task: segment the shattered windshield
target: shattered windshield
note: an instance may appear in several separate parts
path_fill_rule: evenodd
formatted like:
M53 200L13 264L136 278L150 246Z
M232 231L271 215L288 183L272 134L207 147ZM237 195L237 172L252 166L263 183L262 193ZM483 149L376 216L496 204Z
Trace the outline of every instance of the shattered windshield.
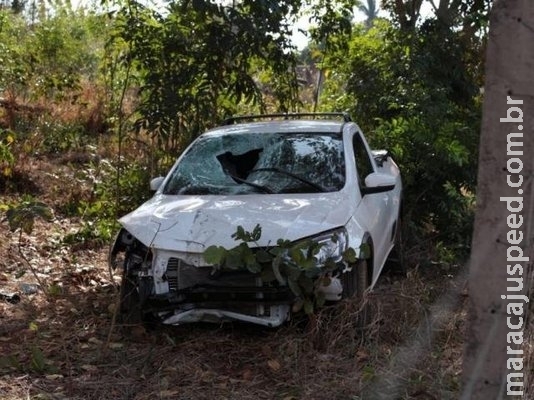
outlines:
M163 192L165 194L185 194L192 195L221 194L228 195L262 193L310 193L339 191L345 184L345 165L342 140L339 134L321 133L247 133L241 132L207 136L199 138L190 148L173 170Z

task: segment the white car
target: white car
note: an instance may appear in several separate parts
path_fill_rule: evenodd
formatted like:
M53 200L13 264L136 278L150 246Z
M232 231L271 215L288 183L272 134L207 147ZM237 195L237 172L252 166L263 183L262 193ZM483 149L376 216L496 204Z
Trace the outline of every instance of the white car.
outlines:
M360 129L346 114L279 114L233 118L226 124L202 134L184 151L166 177L154 178L150 184L155 196L134 211L120 219L122 227L110 251L110 264L115 269L122 261L121 310L129 321L151 317L169 325L203 321L213 322L237 320L273 327L280 325L290 317L292 304L299 299L283 282L267 283L262 281L261 275L244 269L221 271L204 259L205 249L215 246L231 249L238 244L232 236L239 227L251 232L256 226L261 227L261 237L250 243L251 247L269 249L281 239L293 244L307 239L324 245L330 259L339 260L347 249L354 248L359 260L351 263L338 263L339 270L329 270L329 278L321 288L327 301L336 301L360 294L374 286L399 236L402 184L398 167L386 151L372 151ZM313 258L319 268L326 259L321 249Z

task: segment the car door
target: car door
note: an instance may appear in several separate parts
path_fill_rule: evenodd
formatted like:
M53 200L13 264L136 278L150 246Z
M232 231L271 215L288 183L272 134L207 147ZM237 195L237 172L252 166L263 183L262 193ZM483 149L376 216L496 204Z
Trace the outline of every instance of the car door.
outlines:
M389 251L391 240L390 217L393 206L391 196L391 192L382 192L384 193L367 194L363 195L358 208L359 217L369 231L373 241L374 251L373 282L377 277ZM358 183L361 193L361 188L365 187L365 178L371 173L376 171L376 166L370 153L370 149L358 130L353 137L354 162L356 167Z

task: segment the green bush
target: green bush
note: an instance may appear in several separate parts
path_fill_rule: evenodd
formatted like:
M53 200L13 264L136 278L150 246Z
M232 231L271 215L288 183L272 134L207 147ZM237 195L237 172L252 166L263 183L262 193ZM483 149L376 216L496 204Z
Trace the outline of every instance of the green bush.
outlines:
M13 173L13 168L15 164L15 157L12 151L12 145L15 141L15 137L13 133L7 130L0 129L0 175L6 178L10 177Z
M405 32L393 27L388 21L376 21L373 28L367 30L362 27L354 31L345 60L337 54L327 59L327 64L334 72L326 84L323 100L323 109L348 109L367 135L372 147L389 149L401 169L403 178L405 219L412 228L410 238L418 240L424 237L437 237L436 240L466 248L470 242L473 214L473 196L475 190L481 110L480 89L477 83L481 81L481 65L474 56L479 47L470 47L459 32L444 27L434 20L427 20L421 27L412 32Z

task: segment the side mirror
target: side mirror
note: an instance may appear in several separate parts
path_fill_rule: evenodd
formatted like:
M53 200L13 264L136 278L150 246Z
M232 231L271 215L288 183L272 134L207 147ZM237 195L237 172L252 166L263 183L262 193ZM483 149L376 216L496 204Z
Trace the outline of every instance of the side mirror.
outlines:
M376 163L379 167L382 167L384 162L388 159L391 155L388 150L373 150L371 151Z
M365 177L365 187L361 188L362 196L368 194L372 194L386 192L391 190L395 187L396 181L395 177L388 174L378 172L374 172Z
M156 191L157 191L163 182L165 178L163 177L155 177L157 178L153 178L150 182L150 190L155 192Z

